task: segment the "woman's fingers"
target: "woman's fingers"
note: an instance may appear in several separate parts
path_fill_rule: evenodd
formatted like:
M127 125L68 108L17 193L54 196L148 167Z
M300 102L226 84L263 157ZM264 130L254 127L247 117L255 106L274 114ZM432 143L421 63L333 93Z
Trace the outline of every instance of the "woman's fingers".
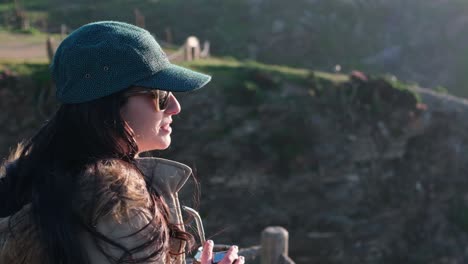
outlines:
M231 264L236 263L238 262L234 262L238 259L238 247L236 246L231 246L224 257L219 263L220 264Z
M231 246L226 253L224 257L219 263L220 264L244 264L245 260L243 256L238 256L238 247L236 246ZM214 245L213 241L209 240L208 239L203 246L203 250L200 261L201 261L201 264L211 264L213 260L213 249Z
M213 248L214 244L212 240L207 240L203 246L203 250L200 261L201 261L201 264L211 264L213 260Z
M243 256L239 256L239 257L235 262L235 264L244 264L245 262L245 258Z

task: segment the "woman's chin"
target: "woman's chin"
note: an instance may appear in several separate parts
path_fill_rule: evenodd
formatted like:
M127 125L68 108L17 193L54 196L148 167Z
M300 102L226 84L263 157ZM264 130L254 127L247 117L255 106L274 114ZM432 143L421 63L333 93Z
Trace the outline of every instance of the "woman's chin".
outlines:
M160 148L158 149L160 150L165 150L169 148L170 144L164 146Z
M168 148L169 148L169 147L171 143L171 137L169 136L165 137L160 143L159 145L158 143L158 148L156 148L160 150L164 150Z
M157 150L163 150L168 149L171 143L171 139L169 135L168 137L165 137L157 142L150 143L148 142L142 146L139 145L139 152L143 152Z

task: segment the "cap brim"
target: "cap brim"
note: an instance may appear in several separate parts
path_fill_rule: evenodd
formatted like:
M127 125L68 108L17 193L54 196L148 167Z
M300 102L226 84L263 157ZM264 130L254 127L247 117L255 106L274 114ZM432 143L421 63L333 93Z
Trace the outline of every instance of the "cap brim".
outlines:
M175 92L184 92L198 89L204 86L211 80L211 76L194 71L186 68L171 64L170 66L158 72L150 77L144 79L134 83L134 85L144 87L170 91Z

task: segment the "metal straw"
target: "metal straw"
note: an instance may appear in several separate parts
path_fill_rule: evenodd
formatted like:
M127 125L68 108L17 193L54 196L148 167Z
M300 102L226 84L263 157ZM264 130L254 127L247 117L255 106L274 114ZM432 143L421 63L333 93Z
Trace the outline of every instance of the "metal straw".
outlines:
M201 243L202 247L204 245L206 240L205 238L205 234L202 222L202 220L198 212L192 208L186 206L182 206L182 210L183 209L188 213L194 217L196 224L198 233Z

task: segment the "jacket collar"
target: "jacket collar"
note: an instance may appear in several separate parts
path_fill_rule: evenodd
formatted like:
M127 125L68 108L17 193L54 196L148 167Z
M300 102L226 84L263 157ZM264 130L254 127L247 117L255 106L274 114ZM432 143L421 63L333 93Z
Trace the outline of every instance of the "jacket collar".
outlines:
M186 182L192 173L192 169L188 166L184 164L174 161L160 158L150 157L142 157L136 159L138 167L143 173L146 178L151 184L160 194L164 196L174 194L178 192Z
M151 157L149 158L136 158L137 165L153 188L159 193L165 201L169 210L169 222L179 227L183 231L185 231L183 219L180 204L178 197L178 192L186 182L192 172L191 168L181 163L164 159ZM186 246L185 241L174 238L171 238L169 244L172 251L182 253L171 256L168 263L181 264L185 264L185 256L183 253Z

